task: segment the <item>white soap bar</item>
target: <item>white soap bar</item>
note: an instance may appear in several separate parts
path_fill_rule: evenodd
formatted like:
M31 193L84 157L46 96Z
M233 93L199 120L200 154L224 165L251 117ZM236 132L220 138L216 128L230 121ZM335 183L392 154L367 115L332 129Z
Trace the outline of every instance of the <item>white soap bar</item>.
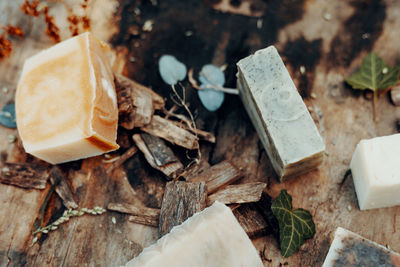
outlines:
M211 206L192 216L180 225L173 228L170 233L164 236L155 243L149 247L145 248L141 254L126 264L127 267L216 267L263 267L262 262L257 251L243 229L241 227L229 208L222 203L216 202Z
M26 60L16 92L16 115L18 130L26 152L50 163L55 164L97 155L117 149L116 137L118 122L118 109L113 75L107 55L110 50L108 46L98 40L88 32L69 39L41 52Z
M325 144L316 126L294 84L283 62L274 46L257 51L254 55L249 56L237 62L238 70L238 87L240 95L275 170L282 179L291 176L299 175L317 167L322 162Z
M400 267L400 254L392 251L383 246L362 237L348 230L338 227L335 233L334 239L331 245L322 267L334 267L363 266L380 267L378 266L396 267Z
M361 140L357 146L352 158L350 166L360 209L362 210L387 207L400 205L400 133L388 136L378 137L366 140Z

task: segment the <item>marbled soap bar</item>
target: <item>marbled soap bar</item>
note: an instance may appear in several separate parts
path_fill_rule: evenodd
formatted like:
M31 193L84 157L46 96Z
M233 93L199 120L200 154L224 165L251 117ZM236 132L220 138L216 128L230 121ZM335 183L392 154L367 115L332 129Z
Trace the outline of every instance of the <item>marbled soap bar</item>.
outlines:
M400 134L394 134L394 135L378 137L366 140L361 140L355 149L350 166L359 204L361 210L388 207L400 205Z
M262 267L263 265L259 255L253 244L237 221L230 208L216 201L213 205L194 215L178 226L173 227L171 232L160 239L154 244L147 248L145 248L141 254L126 264L127 267L164 267L168 266L181 267L240 267L244 266L249 267Z
M238 80L237 84L241 98L262 142L275 170L282 180L288 177L303 174L316 167L322 162L325 149L325 144L318 130L275 47L271 46L255 53L237 62L238 72Z
M383 246L362 237L350 231L339 227L335 233L334 239L331 245L322 267L344 267L351 266L360 267L364 266L379 267L400 267L400 254L392 251Z
M69 39L39 53L26 60L23 69L16 93L16 113L18 130L26 152L50 163L55 164L97 155L117 149L116 137L118 121L118 109L113 75L107 55L110 48L89 33L85 33Z

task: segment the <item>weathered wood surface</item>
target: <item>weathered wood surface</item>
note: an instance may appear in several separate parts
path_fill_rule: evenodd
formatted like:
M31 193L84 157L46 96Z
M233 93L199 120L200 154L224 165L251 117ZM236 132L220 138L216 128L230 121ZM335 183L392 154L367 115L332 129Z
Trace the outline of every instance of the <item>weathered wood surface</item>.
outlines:
M233 210L233 213L240 224L251 239L266 235L270 229L268 224L258 211L256 207L252 204L242 204L237 208Z
M211 194L223 187L234 182L243 176L242 172L239 170L228 161L224 161L205 169L204 171L189 179L189 182L199 182L203 181L206 182L208 194Z
M395 121L400 117L400 108L393 106L387 96L378 99L378 121L374 123L372 117L372 104L359 92L354 92L343 83L344 79L358 67L367 53L374 50L391 65L399 64L400 20L400 2L391 0L340 0L336 1L316 0L272 0L256 6L255 13L244 4L245 9L236 13L258 16L252 17L219 12L212 7L213 1L161 1L155 6L148 2L105 0L96 0L89 10L96 19L93 23L93 32L98 36L128 50L123 73L143 84L151 87L167 99L171 93L170 87L164 84L158 74L157 61L160 55L167 53L175 56L197 72L204 64L213 63L219 65L227 64L226 87L235 87L236 62L250 53L271 44L276 45L308 106L325 140L328 152L321 167L317 170L279 184L239 98L228 95L220 111L213 113L208 112L201 106L196 93L187 81L183 82L191 108L197 116L197 126L216 135L216 144L200 143L203 160L211 165L229 159L245 174L240 183L255 182L268 182L267 191L275 198L283 187L293 196L293 206L310 210L316 224L316 235L303 246L299 252L287 259L281 257L276 240L272 235L252 240L262 254L265 266L321 266L328 249L331 235L337 226L341 226L400 252L400 207L363 211L359 211L351 177L342 182L343 177L348 168L353 151L359 139L397 133ZM101 216L75 218L39 241L33 248L29 247L33 225L49 187L43 190L27 190L0 183L0 264L14 266L26 265L55 266L100 265L117 266L125 263L140 252L143 247L155 242L158 237L158 229L128 222L129 215L109 212ZM165 182L158 172L149 168L143 156L137 154L107 177L101 169L104 163L102 157L82 161L83 169L78 171L80 162L64 166L70 170L69 178L77 190L74 195L79 206L106 205L110 202L122 201L160 209ZM0 90L0 107L13 100L17 80L24 60L29 56L53 43L44 34L45 27L40 19L24 17L17 7L23 0L13 1L0 1L0 22L21 25L27 36L21 40L13 40L14 50L11 57L0 62L0 88L7 87L9 92ZM14 145L8 143L8 135L16 134L16 130L0 127L0 149L10 151ZM48 218L61 216L62 205L57 198L52 198ZM147 33L141 27L148 18L154 21L153 30ZM59 11L56 21L61 25L66 12L52 9L50 13ZM62 39L70 36L65 21L62 30ZM301 65L307 70L304 74L300 72ZM132 184L132 191L126 184Z
M180 224L197 212L202 211L206 206L207 189L204 182L194 183L190 183L182 181L172 181L167 183L164 194L161 209L159 228L160 237L166 234L168 234L173 227Z
M222 189L208 196L207 203L208 206L212 205L216 201L226 204L243 203L256 202L260 200L262 193L266 186L266 184L261 182L253 182L255 183L250 183L235 185L229 185Z
M152 226L159 226L160 209L156 209L144 207L139 207L132 204L124 203L109 203L106 209L119 212L129 214L129 221Z

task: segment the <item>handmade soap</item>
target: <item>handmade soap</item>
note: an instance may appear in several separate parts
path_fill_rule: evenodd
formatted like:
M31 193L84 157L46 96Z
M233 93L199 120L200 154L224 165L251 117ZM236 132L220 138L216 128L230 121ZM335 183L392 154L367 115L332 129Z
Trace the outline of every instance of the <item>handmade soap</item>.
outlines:
M383 246L362 237L348 230L338 227L335 233L334 239L331 245L322 267L334 267L357 266L375 266L400 267L400 254L392 251Z
M357 146L353 155L350 166L360 209L362 210L387 207L400 205L400 133L388 136L378 137L366 140L361 140Z
M90 33L85 33L64 41L29 58L25 62L16 92L16 114L18 130L26 152L50 163L55 164L97 155L117 149L116 137L118 120L118 111L114 80L108 57L109 47L97 39Z
M317 128L293 82L283 62L274 46L270 46L255 53L243 59L238 62L237 84L242 101L254 125L275 170L282 180L288 177L303 174L316 167L322 162L325 144Z
M126 264L127 267L161 267L165 266L184 267L239 267L243 266L250 267L262 267L263 265L258 253L251 241L241 227L229 208L223 204L216 202L213 205L194 215L185 221L181 225L173 227L171 232L160 239L154 244L147 248L145 248L141 254Z

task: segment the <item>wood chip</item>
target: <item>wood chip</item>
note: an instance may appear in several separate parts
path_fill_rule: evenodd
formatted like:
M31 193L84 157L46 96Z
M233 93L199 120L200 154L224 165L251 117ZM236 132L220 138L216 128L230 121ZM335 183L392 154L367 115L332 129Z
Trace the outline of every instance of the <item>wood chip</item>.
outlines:
M51 169L50 174L50 180L53 185L56 184L55 190L58 195L62 200L64 205L67 209L77 209L78 205L75 201L71 192L69 184L68 184L64 175L58 167L55 166Z
M49 177L49 173L48 168L40 165L36 165L23 163L4 163L0 170L0 182L4 184L12 185L23 188L30 189L45 189L47 181Z
M210 166L210 164L205 160L201 160L198 164L194 164L185 170L185 173L182 174L183 178L185 178L186 181L189 181L200 175L205 172L209 170Z
M252 202L248 204L243 204L239 207L234 210L233 209L233 213L240 224L250 238L255 238L266 235L268 232L268 227L269 227L267 223L261 215L256 208Z
M131 222L152 226L159 226L160 209L157 209L145 207L141 207L126 203L109 203L106 209L119 212L129 214L131 215L128 220Z
M180 224L197 212L198 212L204 209L206 205L207 190L204 182L196 183L189 183L181 181L172 181L167 183L162 203L159 227L159 234L162 236L170 232L173 227Z
M190 149L196 149L199 147L198 138L194 135L188 131L184 129L177 126L173 121L167 120L157 115L154 115L150 123L140 129L150 134L164 139L172 143L185 148Z
M166 175L168 179L172 179L176 177L182 172L183 168L183 164L179 160L174 154L172 150L166 145L164 141L159 138L149 135L140 134L136 134L132 137L136 145L141 151L144 155L149 164L154 168L162 172ZM144 137L147 141L145 143Z
M155 109L160 109L164 107L165 103L164 99L149 88L139 84L119 74L115 74L115 79L118 103L119 111L119 124L126 129L132 129L135 127L141 127L146 124L150 123Z
M254 183L250 183L235 185L230 185L213 194L208 197L207 202L208 206L212 205L215 201L218 201L225 204L242 203L256 202L260 200L262 193L266 186L266 183L256 182Z
M193 134L197 134L198 137L202 139L211 143L215 143L216 142L216 138L214 134L213 133L198 129L189 128L187 124L186 123L182 123L174 122L178 127L183 128L193 133Z
M271 209L272 199L266 192L263 192L260 200L256 203L254 203L258 210L261 215L268 224L269 226L267 234L268 234L272 233L277 240L279 240L279 224Z
M223 187L234 182L243 176L242 172L238 169L232 164L228 161L224 161L215 165L203 172L189 180L191 182L198 182L205 181L207 186L208 194L211 194Z
M120 166L127 160L137 153L138 149L134 146L132 146L126 151L107 169L107 173L109 174L110 173L114 170Z

